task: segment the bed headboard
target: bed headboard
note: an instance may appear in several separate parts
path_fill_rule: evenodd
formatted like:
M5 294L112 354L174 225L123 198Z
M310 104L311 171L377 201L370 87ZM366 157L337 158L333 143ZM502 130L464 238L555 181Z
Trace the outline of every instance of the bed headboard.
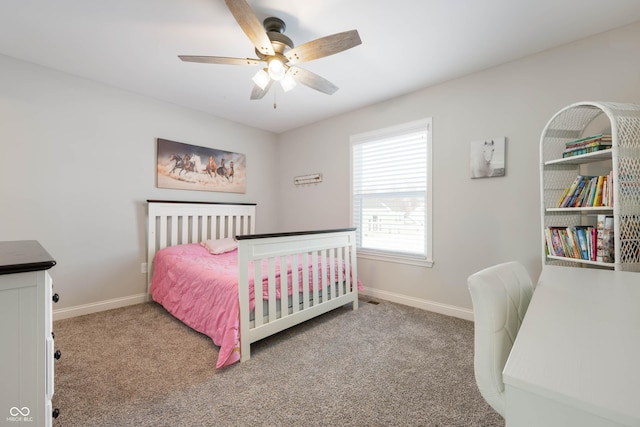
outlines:
M153 262L156 252L164 247L192 243L197 243L203 240L231 237L238 235L255 234L255 220L256 204L252 203L240 204L147 200L147 262L148 270L147 277L148 285L150 285L153 270Z

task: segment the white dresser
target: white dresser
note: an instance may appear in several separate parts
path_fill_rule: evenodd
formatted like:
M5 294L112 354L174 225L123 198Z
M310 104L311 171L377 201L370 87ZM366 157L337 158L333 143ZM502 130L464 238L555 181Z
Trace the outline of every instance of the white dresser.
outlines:
M54 361L60 357L60 352L54 349L54 338L52 328L52 303L58 301L58 295L53 293L52 280L47 271L57 263L37 241L22 241L0 242L0 426L51 426L53 420L60 412L52 407L51 401L54 391Z

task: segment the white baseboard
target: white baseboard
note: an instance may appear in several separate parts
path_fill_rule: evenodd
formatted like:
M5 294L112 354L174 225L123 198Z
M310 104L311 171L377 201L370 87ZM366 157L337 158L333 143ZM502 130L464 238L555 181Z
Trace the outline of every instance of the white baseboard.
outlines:
M468 309L449 305L422 299L407 296L390 292L373 289L364 287L360 294L392 302L401 304L442 314L467 320L473 321L473 311Z
M53 311L53 321L84 315L98 312L113 309L137 304L145 302L149 300L147 293L140 294L131 296L103 301L66 308Z
M422 309L467 320L473 321L473 311L468 309L407 296L390 292L373 289L365 287L359 294L369 296L392 302ZM93 313L138 304L148 301L150 296L146 293L136 295L93 303L56 310L53 311L53 320L59 320Z

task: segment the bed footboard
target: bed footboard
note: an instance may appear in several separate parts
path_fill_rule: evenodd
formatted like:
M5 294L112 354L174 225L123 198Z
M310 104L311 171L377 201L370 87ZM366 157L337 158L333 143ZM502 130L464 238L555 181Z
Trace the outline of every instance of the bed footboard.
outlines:
M358 285L355 240L355 228L314 231L309 232L238 236L240 331L241 361L250 359L250 344L271 335L344 305L351 303L355 310L358 305ZM262 293L268 307L267 314L259 300L259 285L256 289L255 305L253 319L251 319L250 294L252 283L262 283L264 276L269 277ZM278 280L276 271L287 271L289 264L293 272L301 272L290 277L282 273ZM290 303L277 308L279 295L286 296L280 301L286 301L289 294Z

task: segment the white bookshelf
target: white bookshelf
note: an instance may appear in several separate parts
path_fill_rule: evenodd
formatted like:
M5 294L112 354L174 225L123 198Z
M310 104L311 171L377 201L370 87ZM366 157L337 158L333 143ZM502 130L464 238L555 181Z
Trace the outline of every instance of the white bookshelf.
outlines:
M627 271L640 271L640 105L605 102L583 102L567 106L553 116L543 130L540 143L542 246L542 257L545 264L599 268ZM594 225L597 214L605 214L614 217L614 262L608 263L547 255L544 234L545 227L569 227L583 225ZM555 208L565 189L569 187L578 175L606 175L612 170L613 182L613 207ZM592 135L600 132L612 133L612 149L566 158L562 157L566 142Z

